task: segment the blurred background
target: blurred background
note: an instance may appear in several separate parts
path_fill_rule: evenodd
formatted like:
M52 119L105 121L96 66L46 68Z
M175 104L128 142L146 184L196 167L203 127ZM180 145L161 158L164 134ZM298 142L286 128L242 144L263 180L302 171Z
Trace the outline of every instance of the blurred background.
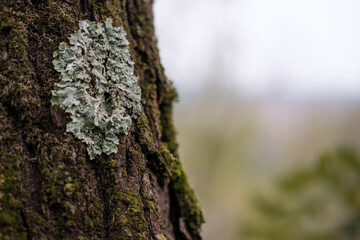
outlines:
M173 82L179 93L179 100L175 107L175 122L178 132L179 152L191 182L197 193L205 214L206 222L203 227L203 239L286 240L353 240L360 239L360 161L358 155L360 138L360 1L352 0L155 0L154 10L156 31L161 58L168 78Z

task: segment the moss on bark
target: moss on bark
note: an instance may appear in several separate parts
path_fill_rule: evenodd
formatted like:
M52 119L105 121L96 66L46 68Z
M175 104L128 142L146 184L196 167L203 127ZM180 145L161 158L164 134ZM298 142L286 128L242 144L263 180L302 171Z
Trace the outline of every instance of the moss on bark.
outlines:
M203 217L195 195L188 182L176 152L177 147L172 119L172 103L177 94L164 74L159 58L153 26L152 2L145 0L96 1L86 0L71 1L27 0L10 0L1 3L0 26L0 223L0 239L200 239L200 228ZM52 67L52 54L60 43L77 30L79 20L103 21L107 18L112 18L115 26L122 25L128 34L131 54L135 63L135 73L138 77L142 91L142 101L143 113L131 129L128 136L120 136L119 152L108 156L102 155L91 162L82 143L64 130L69 118L64 112L50 104L51 92L60 75Z

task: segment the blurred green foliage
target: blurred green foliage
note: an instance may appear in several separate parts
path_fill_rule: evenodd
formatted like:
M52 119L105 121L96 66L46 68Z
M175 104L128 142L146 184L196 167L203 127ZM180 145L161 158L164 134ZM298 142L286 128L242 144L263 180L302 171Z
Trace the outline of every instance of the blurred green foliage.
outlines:
M276 102L269 99L256 101L245 99L228 89L209 85L200 95L184 97L175 108L175 120L178 131L179 153L189 177L198 195L205 214L206 222L202 229L202 237L207 240L249 240L274 239L278 240L315 239L360 239L356 234L345 238L333 235L334 231L354 216L354 206L343 201L340 196L351 195L339 192L349 189L355 193L359 175L355 168L346 162L352 158L357 163L357 157L352 151L344 149L318 157L327 150L337 149L337 146L351 146L355 149L360 149L359 104L301 103ZM333 181L340 181L340 187L335 188L336 184L326 180L325 174ZM320 162L326 162L321 178L320 171ZM284 175L289 177L279 180ZM349 229L354 225L348 223ZM351 157L344 157L347 153ZM258 196L255 200L252 196ZM353 201L358 201L353 197Z
M354 151L347 148L342 148L336 151L325 154L318 159L310 168L296 170L281 179L275 187L266 193L258 194L253 200L254 213L250 215L249 219L243 220L239 229L241 230L240 234L244 239L253 240L353 240L360 239L360 160L358 156Z

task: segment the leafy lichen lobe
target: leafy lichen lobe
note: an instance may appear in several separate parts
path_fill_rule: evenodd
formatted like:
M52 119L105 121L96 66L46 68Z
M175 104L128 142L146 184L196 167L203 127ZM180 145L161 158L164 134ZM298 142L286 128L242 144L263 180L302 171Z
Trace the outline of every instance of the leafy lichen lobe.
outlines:
M137 85L138 79L134 74L134 64L131 60L129 49L129 43L126 38L126 32L120 27L113 27L111 19L107 19L104 23L95 23L88 21L80 21L80 30L70 36L70 46L64 42L60 43L58 50L54 52L54 59L53 63L56 70L61 73L61 81L55 84L55 88L52 92L52 105L59 105L65 112L70 113L72 121L67 124L67 132L71 132L88 145L87 149L91 160L103 152L107 154L116 153L119 141L117 134L127 134L133 122L141 113L141 88Z

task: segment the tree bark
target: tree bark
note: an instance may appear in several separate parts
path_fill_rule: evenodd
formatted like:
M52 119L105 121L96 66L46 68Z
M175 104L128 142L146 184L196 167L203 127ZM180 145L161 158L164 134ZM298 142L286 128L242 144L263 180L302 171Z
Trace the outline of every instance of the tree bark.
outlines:
M172 115L172 103L176 97L176 92L164 74L163 68L160 62L154 31L152 9L152 0L7 0L0 3L0 176L0 239L200 239L200 228L203 221L203 216L195 195L187 180L186 175L178 158ZM52 55L62 41L68 42L68 37L77 30L79 21L85 19L103 23L107 18L112 18L114 26L122 26L127 33L132 59L135 63L135 75L139 77L139 84L142 90L142 115L134 123L128 135L121 135L117 153L109 156L103 154L90 161L85 145L70 133L66 133L66 124L70 117L57 107L51 106L51 91L59 77L52 64Z

